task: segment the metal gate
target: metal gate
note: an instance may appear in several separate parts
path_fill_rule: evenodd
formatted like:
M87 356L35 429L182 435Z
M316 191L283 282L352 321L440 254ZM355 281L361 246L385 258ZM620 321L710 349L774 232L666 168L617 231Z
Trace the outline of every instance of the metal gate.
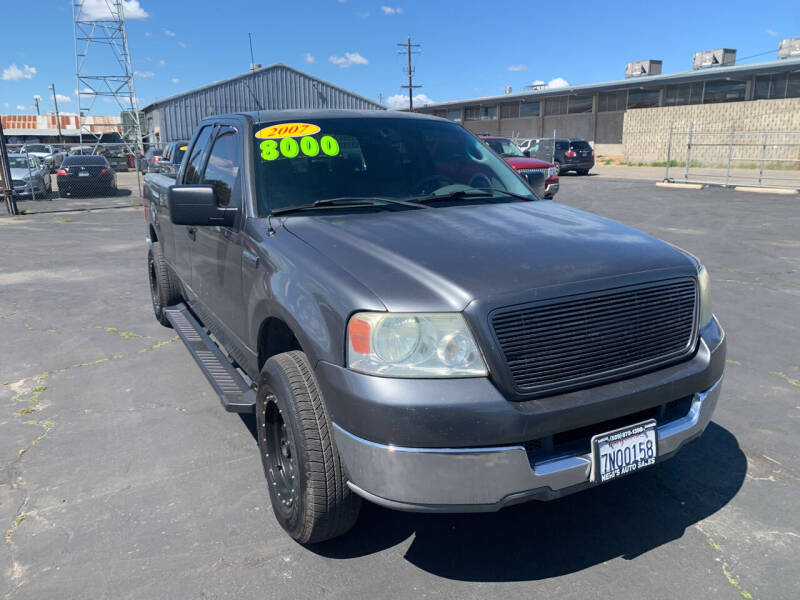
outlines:
M800 132L769 131L737 131L735 122L731 122L730 130L722 132L710 132L696 131L692 122L687 131L678 131L671 123L668 141L664 181L728 187L768 187L800 190Z

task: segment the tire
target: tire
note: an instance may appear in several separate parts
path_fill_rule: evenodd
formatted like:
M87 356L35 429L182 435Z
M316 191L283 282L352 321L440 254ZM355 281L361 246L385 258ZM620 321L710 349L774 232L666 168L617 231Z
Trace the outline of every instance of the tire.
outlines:
M291 351L271 357L262 368L258 389L256 416L259 448L274 514L281 527L300 544L314 544L340 536L350 530L357 521L361 499L347 487L345 470L334 441L332 427L322 395L306 355L300 351Z
M576 171L576 174L580 176L584 176L588 174L589 170L587 169L580 169Z
M177 304L181 299L179 288L162 254L159 242L153 242L148 251L148 272L154 315L159 322L166 327L173 327L165 315L164 308Z

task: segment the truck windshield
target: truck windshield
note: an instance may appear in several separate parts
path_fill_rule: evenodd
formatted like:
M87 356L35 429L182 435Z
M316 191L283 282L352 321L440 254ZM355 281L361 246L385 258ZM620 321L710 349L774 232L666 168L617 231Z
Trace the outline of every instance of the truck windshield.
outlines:
M520 149L510 139L492 138L488 138L483 140L489 147L502 157L524 157L524 155Z
M486 195L501 198L505 191L534 199L532 192L510 168L481 142L457 124L444 121L401 117L355 117L309 119L301 123L269 122L255 125L253 131L255 154L259 214L265 215L276 209L307 204L330 198L352 198L381 197L412 201L435 194L445 195L474 188L490 188L498 190ZM508 195L509 202L520 200Z

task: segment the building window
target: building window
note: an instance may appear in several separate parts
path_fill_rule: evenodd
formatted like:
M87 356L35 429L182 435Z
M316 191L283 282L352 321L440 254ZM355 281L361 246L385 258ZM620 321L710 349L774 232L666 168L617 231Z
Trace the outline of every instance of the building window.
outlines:
M737 101L745 100L746 88L746 82L743 80L734 80L723 79L719 80L705 81L705 88L703 100L704 103L713 103Z
M545 115L558 115L567 113L568 97L563 95L562 97L548 98L545 101Z
M591 113L593 110L593 96L570 96L568 102L568 111L570 114L583 113Z
M627 97L627 90L619 90L621 91L600 93L598 97L598 112L624 111L626 109Z
M520 105L519 114L520 117L538 117L540 114L540 104L539 100L534 102L524 102Z
M664 106L670 106L692 104L698 104L702 103L703 84L699 82L684 84L667 86L664 97Z
M501 119L512 119L519 118L520 114L520 107L519 103L513 103L509 104L501 104Z
M464 108L464 120L469 121L480 120L480 107L474 106L469 106Z
M473 106L465 108L465 115L464 117L466 121L483 120L497 120L497 106Z
M632 89L628 91L627 107L628 109L641 108L659 107L660 92L659 90L647 89L640 89Z
M463 119L462 118L461 109L448 109L447 112L446 118L452 121L459 122Z
M777 99L800 96L800 71L792 73L786 73L758 76L755 79L754 99Z

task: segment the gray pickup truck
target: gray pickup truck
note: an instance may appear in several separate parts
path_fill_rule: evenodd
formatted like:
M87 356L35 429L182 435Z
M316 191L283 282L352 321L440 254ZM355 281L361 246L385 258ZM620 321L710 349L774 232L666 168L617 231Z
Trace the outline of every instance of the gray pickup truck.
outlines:
M255 414L259 449L275 516L287 533L303 544L339 536L354 525L362 499L400 510L437 512L493 511L528 500L548 500L615 480L668 458L704 432L718 400L725 363L725 336L712 312L708 273L694 256L614 221L536 197L527 184L493 151L458 124L424 115L375 111L266 111L213 117L199 124L175 178L148 173L145 184L149 278L155 315L162 324L174 327L228 410Z

